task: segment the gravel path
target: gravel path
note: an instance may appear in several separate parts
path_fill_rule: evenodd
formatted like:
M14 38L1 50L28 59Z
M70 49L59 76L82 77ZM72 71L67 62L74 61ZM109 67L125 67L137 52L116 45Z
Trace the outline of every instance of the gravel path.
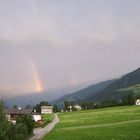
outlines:
M40 140L53 129L56 124L60 121L57 114L54 114L54 118L53 121L46 126L42 128L35 128L33 132L34 136L31 138L29 139L32 140Z

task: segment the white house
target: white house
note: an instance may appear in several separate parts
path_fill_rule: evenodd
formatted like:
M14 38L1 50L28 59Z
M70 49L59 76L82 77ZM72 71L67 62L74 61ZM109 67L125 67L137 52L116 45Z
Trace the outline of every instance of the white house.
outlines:
M140 105L140 99L137 99L135 102L136 105Z
M75 109L79 111L81 110L81 106L77 104L75 106L74 104L74 109Z
M71 106L68 106L68 108L70 112L74 110L76 111L80 111L81 110L81 106L77 104L73 106L69 105Z
M71 112L72 110L72 106L70 106L72 105L68 106L69 111Z
M42 119L41 114L41 113L36 112L35 108L33 113L32 111L32 116L34 121L36 122L41 120Z
M52 114L53 112L53 106L41 106L41 113L44 114Z

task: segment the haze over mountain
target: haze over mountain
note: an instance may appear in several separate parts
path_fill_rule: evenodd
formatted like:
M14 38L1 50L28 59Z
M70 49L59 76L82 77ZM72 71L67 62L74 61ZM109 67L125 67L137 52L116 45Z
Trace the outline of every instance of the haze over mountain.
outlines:
M24 107L29 104L33 106L37 104L42 101L46 101L51 102L59 98L63 95L67 94L68 92L70 93L78 90L87 86L88 85L89 85L93 82L88 82L90 83L85 83L75 86L70 87L66 87L64 88L51 91L46 91L39 93L30 93L27 95L28 94L18 96L16 95L8 96L10 95L6 96L5 97L4 92L0 91L4 94L1 96L0 95L0 100L3 100L5 102L5 106L10 107L15 106L13 105L22 106ZM6 93L5 93L6 95L8 94Z
M60 108L61 106L62 108L64 101L73 101L76 103L80 103L86 101L91 101L98 102L107 100L111 100L113 99L118 100L122 99L123 96L128 93L135 94L135 95L140 94L140 68L139 68L135 70L121 77L121 78L110 80L105 81L95 84L88 83L74 87L69 87L62 89L54 91L47 92L43 92L40 94L32 94L19 96L9 97L0 97L5 101L5 105L10 107L16 105L21 106L25 106L29 104L33 106L42 101L48 101L53 104L57 104Z
M94 85L91 85L83 89L81 89L73 93L69 94L67 94L52 102L55 104L60 105L58 106L63 106L64 101L74 101L75 103L79 103L83 101L86 101L87 99L90 100L89 97L91 97L95 94L101 91L106 87L112 83L112 82L116 80L107 80L109 81L104 81Z
M95 85L90 86L84 89L82 89L76 92L63 96L54 102L54 104L61 106L63 105L64 101L74 101L75 103L79 103L85 101L91 101L98 102L108 100L114 100L112 99L118 100L122 99L122 97L130 91L129 93L132 94L139 94L140 96L140 68L137 69L125 75L118 79L107 81L102 82ZM136 92L134 92L132 87L137 88L136 90L139 90Z

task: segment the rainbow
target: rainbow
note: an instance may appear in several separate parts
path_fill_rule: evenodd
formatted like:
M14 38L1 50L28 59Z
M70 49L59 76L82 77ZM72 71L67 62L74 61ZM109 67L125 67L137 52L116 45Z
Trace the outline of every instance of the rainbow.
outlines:
M30 59L30 63L31 69L33 75L33 79L35 83L35 92L40 93L44 90L43 89L41 78L40 78L38 70L35 64L32 59Z

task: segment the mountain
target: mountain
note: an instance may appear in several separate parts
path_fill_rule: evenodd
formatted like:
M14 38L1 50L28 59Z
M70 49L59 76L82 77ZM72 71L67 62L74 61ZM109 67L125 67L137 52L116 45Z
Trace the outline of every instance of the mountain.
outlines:
M89 100L90 99L91 99L95 101L100 101L112 99L118 99L122 98L122 97L125 93L129 93L126 91L130 91L133 94L136 87L140 87L138 86L140 83L140 68L136 69L136 70L125 75L119 79L110 84L110 85L101 91L97 93L93 96L90 96ZM130 90L125 90L128 89ZM133 90L132 88L133 86Z
M92 100L98 102L106 100L115 99L120 99L125 95L123 94L131 93L140 94L140 68L139 68L134 71L127 74L118 79L105 81L97 84L96 85L92 85L88 87L73 93L63 96L57 100L52 103L62 106L64 101L73 101L77 103L84 101L87 101Z
M63 102L66 101L73 101L78 103L86 100L90 97L94 95L102 90L108 86L115 81L117 80L107 80L109 81L104 81L94 85L89 86L83 89L79 90L76 92L66 95L63 96L57 100L53 101L53 104L57 104L59 106L63 106Z

